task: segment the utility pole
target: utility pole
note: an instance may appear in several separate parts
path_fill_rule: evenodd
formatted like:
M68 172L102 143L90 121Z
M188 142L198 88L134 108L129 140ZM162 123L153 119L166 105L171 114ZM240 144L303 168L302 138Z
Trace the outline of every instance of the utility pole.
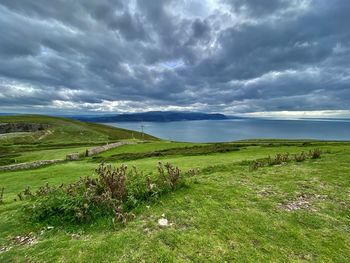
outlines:
M144 127L143 123L141 123L141 127L142 137L142 141L144 141Z

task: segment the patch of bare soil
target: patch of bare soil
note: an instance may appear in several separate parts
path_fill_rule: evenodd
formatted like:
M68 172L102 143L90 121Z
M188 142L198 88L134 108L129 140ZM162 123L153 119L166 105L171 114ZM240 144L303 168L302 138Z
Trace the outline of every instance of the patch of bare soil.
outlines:
M286 203L280 204L280 208L289 212L293 212L294 211L303 209L311 212L315 212L316 210L313 206L313 202L317 200L324 200L328 197L325 195L311 194L305 193L303 193L299 195L295 199L287 201Z

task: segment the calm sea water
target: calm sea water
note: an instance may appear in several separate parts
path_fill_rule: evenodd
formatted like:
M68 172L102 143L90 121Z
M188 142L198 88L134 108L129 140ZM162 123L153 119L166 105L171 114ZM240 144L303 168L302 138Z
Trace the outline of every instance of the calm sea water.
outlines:
M109 123L107 125L139 131L141 131L141 125L144 125L144 132L153 135L162 139L178 141L195 142L221 142L247 139L262 138L285 139L310 139L333 140L350 140L350 121L344 120L279 120L253 119L236 119L234 120L216 120L194 121L189 121L167 122L163 123L155 122L146 122L142 123L136 122L131 122Z

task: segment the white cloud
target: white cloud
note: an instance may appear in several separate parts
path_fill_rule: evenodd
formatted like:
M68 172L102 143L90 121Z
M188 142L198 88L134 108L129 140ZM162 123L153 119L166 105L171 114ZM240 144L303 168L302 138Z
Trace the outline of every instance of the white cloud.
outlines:
M251 117L257 117L262 118L260 117L269 118L294 119L307 118L350 118L350 110L322 110L320 111L282 111L260 112L255 112L240 114L240 116Z

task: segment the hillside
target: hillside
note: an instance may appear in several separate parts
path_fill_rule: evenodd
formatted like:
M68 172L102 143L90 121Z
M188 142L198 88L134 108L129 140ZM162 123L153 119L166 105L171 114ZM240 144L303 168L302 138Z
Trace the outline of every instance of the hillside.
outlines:
M112 122L163 122L179 121L202 120L221 120L228 119L228 117L222 114L213 114L190 112L184 112L162 111L152 111L150 112L139 113L121 114L116 115L94 116L73 116L72 118L84 121L105 123Z
M85 123L80 121L64 118L52 117L36 115L23 115L19 116L0 116L0 123L17 123L36 124L47 125L46 129L37 130L27 134L23 133L18 136L6 136L2 135L2 144L34 144L59 145L82 144L97 144L120 140L133 139L155 140L156 138L147 134L142 135L141 133L124 129L112 127L104 125L91 123Z
M84 152L88 147L96 145L101 145L122 140L156 140L158 139L147 134L143 135L139 132L122 129L94 123L86 123L70 119L35 115L23 115L21 116L0 116L0 165L6 165L35 160L42 160L60 158L64 158L66 154L73 152Z

